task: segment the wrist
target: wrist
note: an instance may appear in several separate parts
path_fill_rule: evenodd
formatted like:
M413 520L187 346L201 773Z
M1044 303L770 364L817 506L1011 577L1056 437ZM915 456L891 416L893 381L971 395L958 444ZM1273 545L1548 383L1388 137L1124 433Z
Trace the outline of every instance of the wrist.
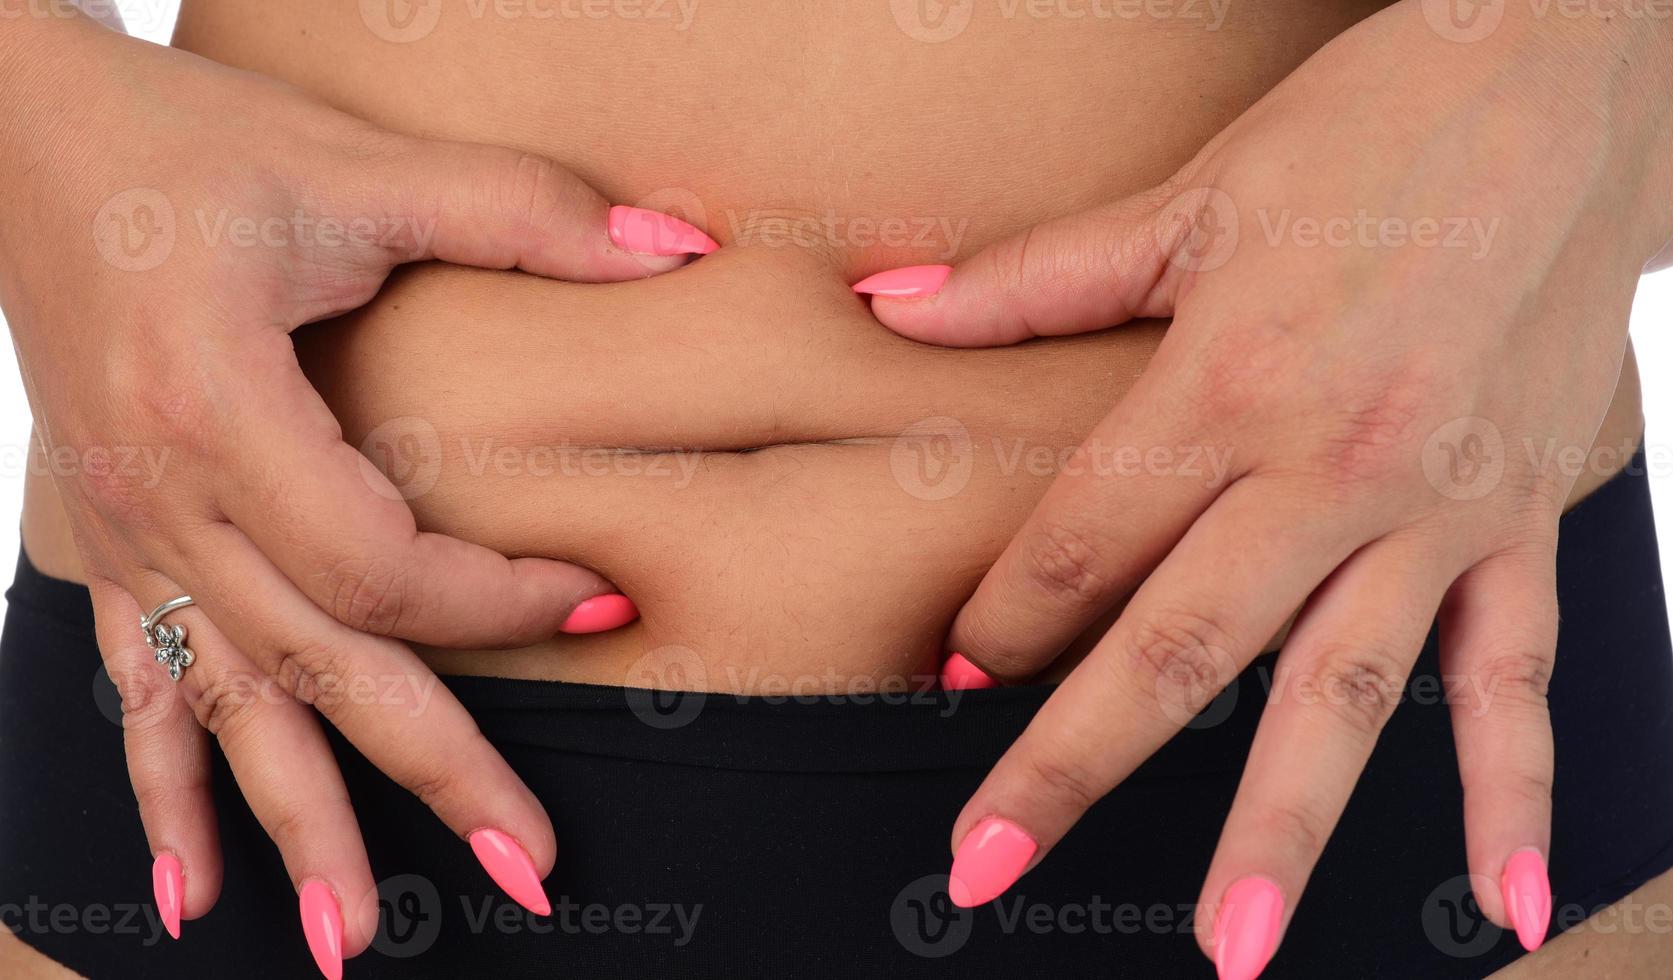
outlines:
M1609 210L1616 230L1631 238L1632 255L1645 262L1673 238L1673 44L1673 4L1666 0L1503 0L1503 23L1480 45L1482 58L1504 58L1503 83L1546 121L1554 160L1585 161L1587 172L1574 174L1553 168L1558 177L1591 177L1581 190ZM1464 56L1476 56L1475 45L1462 45Z
M14 198L7 209L14 213L41 195L42 187L82 171L87 155L82 149L102 138L114 138L99 116L123 98L114 46L139 44L62 5L47 4L41 8L49 13L22 12L0 20L0 147L0 166L15 177L0 187L0 195Z

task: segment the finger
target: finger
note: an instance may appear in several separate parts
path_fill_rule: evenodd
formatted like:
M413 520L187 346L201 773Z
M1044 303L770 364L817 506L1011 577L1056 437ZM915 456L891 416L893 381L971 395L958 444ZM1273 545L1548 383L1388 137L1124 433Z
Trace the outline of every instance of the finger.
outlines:
M1204 442L1199 410L1170 379L1170 362L1184 356L1165 341L1150 369L1081 445L981 582L950 628L947 645L993 679L1009 683L1032 677L1108 610L1134 590L1209 505L1240 473L1229 442ZM1143 459L1154 459L1154 449L1164 449L1175 459L1195 459L1197 463L1115 469L1104 463L1131 448ZM945 679L950 686L970 683L956 675Z
M96 633L107 671L122 698L124 748L129 774L153 858L152 881L158 913L172 938L179 939L182 919L196 919L207 913L218 897L223 873L212 790L208 738L142 637L139 606L124 588L102 575L88 573Z
M508 148L470 143L403 139L386 184L400 194L400 212L410 220L415 247L399 258L403 261L434 258L457 264L493 268L512 268L569 281L602 282L634 279L680 267L691 254L704 254L718 247L706 234L678 218L635 208L612 209L604 198L573 174L545 157Z
M880 273L856 284L855 291L872 295L872 312L880 322L908 338L962 348L1011 344L1028 338L1079 333L1113 326L1137 317L1162 317L1173 313L1175 295L1190 264L1171 260L1187 240L1207 198L1201 193L1181 196L1164 186L1094 209L1048 221L989 246L947 272L945 267L917 267Z
M1198 916L1197 940L1225 980L1251 980L1265 967L1320 855L1340 816L1418 657L1446 587L1459 570L1436 549L1409 536L1385 538L1363 548L1332 574L1307 602L1279 658L1273 685L1200 898L1200 907L1218 914Z
M1049 699L969 801L955 824L954 899L979 904L995 897L1057 841L1082 814L1196 715L1264 646L1313 588L1353 550L1357 541L1340 525L1307 519L1310 504L1283 485L1252 476L1237 483L1202 516L1135 595L1111 630ZM998 858L987 855L988 838L1003 843ZM1026 849L1029 861L1016 861Z
M194 657L181 674L180 691L197 724L217 739L249 809L278 848L294 887L313 902L304 902L302 929L318 966L327 977L341 977L341 961L366 949L376 932L378 915L375 885L356 817L334 755L311 711L281 690L232 645L201 610L189 606L165 616L165 624L185 627L184 643Z
M376 767L415 794L462 838L466 838L492 878L511 897L538 914L549 914L551 908L540 883L555 864L556 841L544 807L482 734L468 712L412 651L398 642L353 631L325 615L281 574L240 531L227 524L215 524L186 539L185 563L217 585L198 604L263 675L275 679L281 691L317 709Z
M1449 700L1464 796L1468 861L1478 905L1492 922L1515 930L1522 945L1531 952L1543 942L1549 926L1551 899L1545 859L1549 848L1554 763L1552 733L1546 690L1553 665L1557 631L1554 539L1497 554L1466 571L1448 595L1441 614L1442 663L1448 676L1469 681Z
M567 563L532 557L509 559L489 549L440 534L419 531L402 494L367 458L340 441L340 430L305 378L291 367L269 373L263 401L232 406L228 422L241 438L268 448L266 453L246 456L227 473L216 495L225 514L322 609L353 629L445 647L499 648L527 645L563 632L591 632L619 627L638 615L633 603L617 600L611 615L597 620L581 603L617 591L596 573ZM273 397L289 401L292 411L274 411Z

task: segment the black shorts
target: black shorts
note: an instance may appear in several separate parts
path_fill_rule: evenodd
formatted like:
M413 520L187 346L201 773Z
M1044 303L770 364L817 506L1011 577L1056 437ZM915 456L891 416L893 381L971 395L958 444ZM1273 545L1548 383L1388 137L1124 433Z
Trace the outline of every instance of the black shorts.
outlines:
M917 690L857 699L668 695L571 684L472 678L446 680L553 816L559 841L550 919L534 918L500 894L463 844L420 804L333 737L381 887L383 919L374 947L345 965L348 978L397 977L1159 977L1212 975L1191 937L1191 914L1263 703L1273 658L1262 657L1190 727L1093 809L1041 865L995 903L971 911L952 908L944 892L951 822L986 773L1051 691L1046 687L951 693ZM45 954L91 977L316 977L282 863L218 759L215 779L227 873L218 905L170 941L151 906L149 854L124 766L116 694L99 666L86 590L19 564L0 648L0 920ZM1560 644L1550 696L1556 739L1552 932L1570 927L1673 865L1673 663L1643 457L1562 519L1559 556ZM1300 903L1267 977L1482 977L1521 954L1514 936L1482 922L1468 893L1460 788L1433 636Z

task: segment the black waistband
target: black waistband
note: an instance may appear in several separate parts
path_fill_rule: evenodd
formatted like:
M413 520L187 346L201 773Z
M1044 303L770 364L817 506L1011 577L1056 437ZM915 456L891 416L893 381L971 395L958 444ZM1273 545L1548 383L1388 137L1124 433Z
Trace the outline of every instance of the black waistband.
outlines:
M888 772L985 767L1013 741L1051 692L1051 687L1029 686L986 691L948 692L928 689L927 678L911 689L870 694L783 697L663 692L562 682L455 676L442 679L495 742L576 753L725 769L791 772ZM1561 519L1559 581L1564 637L1582 636L1597 618L1649 617L1651 632L1666 632L1644 457L1642 447L1629 465ZM1259 657L1205 713L1214 723L1185 730L1129 780L1174 779L1238 768L1265 701L1275 655ZM7 599L92 642L92 608L85 587L43 575L23 556ZM1438 676L1433 635L1413 676ZM1558 670L1553 685L1562 684L1568 671ZM1629 655L1656 656L1654 649Z

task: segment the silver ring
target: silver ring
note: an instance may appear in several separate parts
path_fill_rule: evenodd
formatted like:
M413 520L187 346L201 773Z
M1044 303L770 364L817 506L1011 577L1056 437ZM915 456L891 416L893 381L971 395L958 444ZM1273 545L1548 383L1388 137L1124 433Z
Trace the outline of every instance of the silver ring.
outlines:
M184 595L162 603L142 618L140 624L148 647L152 649L158 664L166 666L171 680L178 682L186 668L192 664L195 658L193 652L185 645L186 629L179 625L163 625L159 621L170 613L194 604L190 596Z

